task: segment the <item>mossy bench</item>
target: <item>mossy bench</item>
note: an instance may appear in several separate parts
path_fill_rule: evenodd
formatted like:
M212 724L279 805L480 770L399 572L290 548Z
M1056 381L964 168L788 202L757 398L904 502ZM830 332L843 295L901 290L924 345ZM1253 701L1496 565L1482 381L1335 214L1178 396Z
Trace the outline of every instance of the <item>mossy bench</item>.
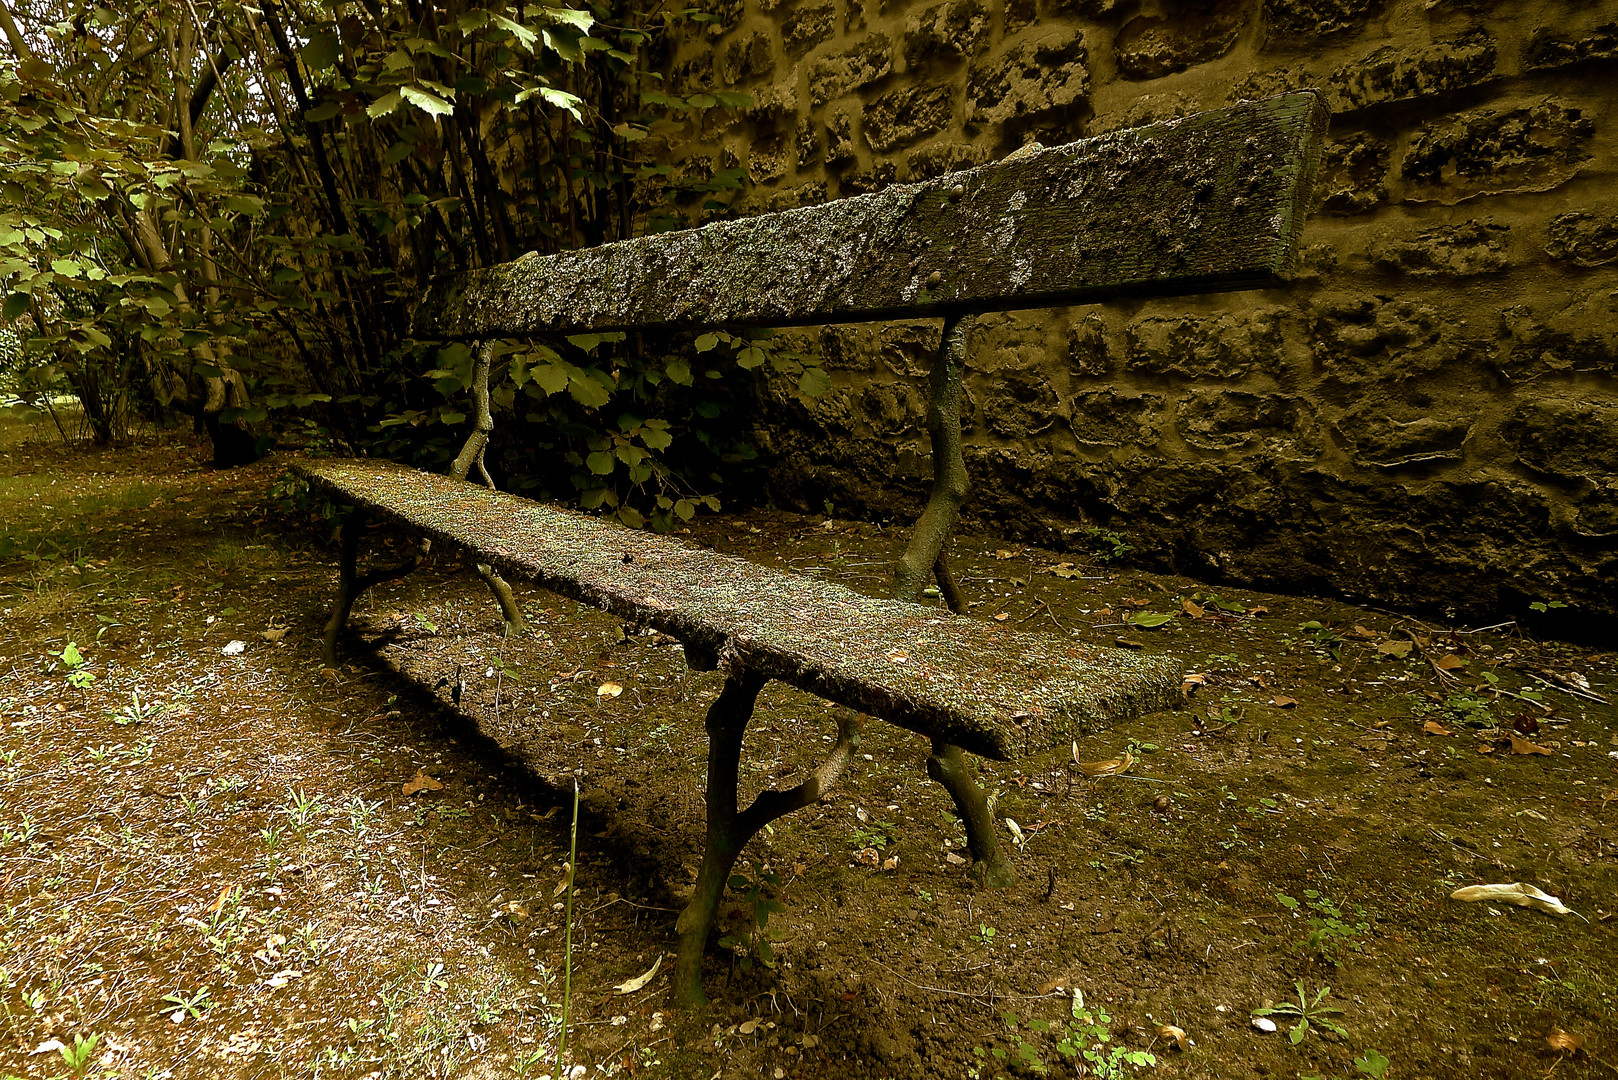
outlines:
M857 746L860 712L878 717L932 740L928 774L946 786L961 812L974 860L991 882L1011 875L963 750L1002 760L1064 744L1088 724L1123 720L1167 705L1179 689L1176 663L1042 633L1022 633L968 617L944 551L967 490L959 422L961 367L973 314L1131 296L1169 296L1279 284L1291 262L1310 191L1326 114L1316 96L1306 91L1050 149L1028 148L1003 162L862 197L477 270L437 279L415 314L417 337L477 341L474 431L447 477L371 460L302 463L297 470L330 496L423 535L470 551L512 624L522 623L502 571L679 638L692 667L724 672L724 688L708 711L707 847L692 898L680 918L674 997L682 1005L702 1002L701 963L722 890L742 846L769 821L819 800L836 781ZM493 339L551 333L797 325L931 315L945 320L927 408L935 475L931 497L895 567L892 599L880 599L500 492L465 482L491 431L487 383ZM737 808L741 740L761 688L774 678L848 707L828 759L795 789L763 792L745 811ZM353 602L366 587L415 565L359 573L357 521L343 529L341 586L326 638L328 663ZM914 603L935 579L950 610Z

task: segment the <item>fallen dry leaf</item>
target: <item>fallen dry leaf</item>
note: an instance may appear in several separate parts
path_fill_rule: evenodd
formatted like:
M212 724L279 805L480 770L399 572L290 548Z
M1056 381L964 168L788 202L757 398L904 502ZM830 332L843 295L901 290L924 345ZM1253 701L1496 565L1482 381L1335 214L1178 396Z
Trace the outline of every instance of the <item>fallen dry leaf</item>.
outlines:
M444 785L427 774L424 769L418 769L417 774L402 786L402 791L405 796L411 796L423 791L433 791L442 790Z
M1268 614L1268 608L1261 605L1249 607L1246 613L1255 617Z
M1181 692L1184 699L1189 702L1198 690L1207 685L1208 679L1207 674L1195 673L1185 675L1182 680Z
M1128 772L1136 760L1127 748L1123 757L1099 762L1079 762L1078 767L1084 775L1094 777L1122 774Z
M1351 633L1355 636L1364 639L1376 639L1379 635L1377 632L1357 624L1352 627Z
M900 862L900 857L895 855L882 861L881 870L887 872L891 872L896 870Z
M660 952L649 970L642 974L625 982L614 986L614 991L619 994L630 994L638 991L645 987L656 974L660 968L662 956Z
M288 632L286 628L273 628L261 632L260 637L267 642L278 642L282 640Z
M236 887L233 882L222 887L217 897L207 910L208 915L215 914L219 912L229 900Z
M599 686L596 693L599 699L616 698L622 694L624 688L619 684L615 682L605 682Z
M993 619L999 622L1006 622L1009 618L1009 614L1004 612L994 614Z
M1016 552L1006 549L999 549L994 552L994 557L998 560L1009 560L1016 557Z
M1553 751L1524 739L1513 732L1510 733L1511 753L1517 755L1526 755L1539 754L1549 756L1555 756Z
M964 865L967 861L965 858L952 851L945 853L945 860L951 865L957 866Z
M1463 887L1450 894L1452 899L1468 902L1488 901L1527 907L1558 916L1570 914L1571 910L1558 899L1527 883L1518 882L1509 884L1492 884Z
M880 853L873 846L855 851L852 857L855 864L867 866L873 868L879 868L881 863Z
M1446 736L1453 734L1453 732L1443 727L1437 722L1433 720L1427 720L1423 726L1423 731L1428 734Z
M1449 671L1465 667L1468 662L1455 654L1451 653L1444 656L1434 662L1436 667L1442 670Z
M1144 649L1147 645L1139 640L1120 636L1115 639L1115 644L1120 647L1138 650Z
M1272 705L1282 708L1291 708L1299 704L1298 699L1283 695L1274 695L1272 698Z
M1584 1045L1586 1037L1572 1034L1558 1027L1553 1027L1551 1033L1547 1038L1547 1042L1552 1050L1576 1055Z
M245 650L246 646L246 642L242 640L232 640L220 650L222 654L228 656L241 655Z
M1160 1037L1170 1041L1177 1049L1183 1052L1187 1050L1189 1045L1188 1036L1184 1030L1174 1025L1164 1024L1157 1027L1157 1033Z
M1200 619L1204 618L1206 612L1204 607L1189 599L1182 600L1182 608L1183 612L1189 615L1194 619Z
M1376 649L1377 654L1392 656L1398 658L1408 657L1413 648L1413 643L1407 640L1395 641L1390 640L1380 643Z
M66 1049L64 1045L60 1040L52 1038L40 1043L34 1050L30 1051L30 1056L59 1051Z

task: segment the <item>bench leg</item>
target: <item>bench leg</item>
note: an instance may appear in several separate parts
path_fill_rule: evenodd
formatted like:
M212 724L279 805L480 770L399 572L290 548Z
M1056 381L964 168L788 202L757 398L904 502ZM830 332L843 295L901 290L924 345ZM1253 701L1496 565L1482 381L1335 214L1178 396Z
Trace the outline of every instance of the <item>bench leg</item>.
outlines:
M422 558L422 550L418 549L412 556L396 566L379 568L363 573L358 572L358 556L359 538L364 526L364 512L355 508L347 516L340 527L339 582L337 596L323 635L323 663L328 668L337 668L336 646L356 600L375 584L405 576L418 568Z
M960 614L965 609L966 601L948 565L944 547L955 526L968 489L960 422L961 379L967 336L974 320L971 316L947 318L943 329L939 353L929 377L928 425L934 476L930 498L912 533L906 552L894 569L893 598L914 602L919 600L929 579L935 579L949 609ZM928 775L949 791L965 827L975 870L980 870L987 885L999 887L1011 884L1016 874L1001 846L985 792L974 781L965 751L947 743L935 742L927 764Z
M680 937L672 989L675 1006L684 1008L707 1004L701 985L702 960L724 889L741 850L765 825L793 811L816 803L835 785L859 744L861 726L852 711L838 721L838 741L822 765L798 786L784 791L769 789L760 793L746 810L738 812L739 763L743 737L765 679L745 671L729 674L718 698L709 709L705 725L709 738L706 841L704 856L691 899L675 924Z

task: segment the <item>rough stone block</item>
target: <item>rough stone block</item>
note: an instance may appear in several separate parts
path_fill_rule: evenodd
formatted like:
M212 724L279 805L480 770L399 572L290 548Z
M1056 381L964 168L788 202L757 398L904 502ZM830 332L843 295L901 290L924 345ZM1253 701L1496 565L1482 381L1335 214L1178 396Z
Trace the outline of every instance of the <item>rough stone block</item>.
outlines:
M787 140L784 135L776 135L754 141L748 149L747 174L754 184L772 184L784 178L787 169L788 149Z
M979 383L981 416L986 427L995 434L1007 438L1025 438L1046 431L1067 418L1063 403L1047 377L1038 370L1001 371Z
M1506 308L1502 313L1498 347L1489 359L1512 380L1529 379L1549 373L1593 372L1618 375L1618 293L1609 287L1595 289L1552 311L1526 304Z
M1533 103L1474 111L1424 126L1412 139L1400 171L1407 184L1406 198L1412 201L1435 201L1450 205L1475 195L1549 191L1574 176L1589 159L1588 146L1596 132L1595 122L1578 106L1548 98Z
M847 50L815 60L808 72L808 89L813 106L819 108L831 100L875 82L891 71L892 41L884 34L876 32Z
M1502 429L1503 436L1522 462L1542 472L1561 477L1609 480L1618 474L1618 399L1592 392L1573 399L1557 397L1524 402L1518 406Z
M1071 401L1071 426L1075 439L1082 444L1095 446L1156 445L1159 433L1158 417L1165 403L1161 394L1123 394L1111 388L1077 394Z
M781 23L781 31L784 50L789 57L796 59L834 35L836 27L836 6L826 0L819 2L802 3L792 9Z
M1107 339L1105 321L1099 314L1092 312L1085 315L1071 326L1068 335L1068 367L1075 374L1088 377L1097 377L1109 374L1114 366Z
M1455 226L1446 226L1422 231L1414 236L1376 244L1371 247L1371 260L1380 270L1420 277L1462 277L1499 271L1509 264L1510 227L1488 220L1471 220Z
M883 154L919 141L948 127L952 119L954 88L947 84L931 86L901 86L882 94L864 108L862 131L873 150Z
M829 325L821 328L819 353L822 365L827 371L840 370L859 372L872 372L876 370L876 354L878 345L876 333L869 325Z
M1090 80L1085 64L1087 57L1083 37L1077 31L1057 26L1034 31L1007 49L1002 56L973 62L968 78L966 120L969 127L1002 123L1082 102L1089 94Z
M1618 484L1604 483L1594 486L1589 494L1579 500L1576 506L1573 523L1575 531L1589 538L1602 538L1618 536Z
M1230 0L1225 0L1208 8L1177 9L1169 17L1137 16L1123 26L1114 41L1114 51L1120 75L1129 80L1147 80L1186 70L1224 55L1234 47L1246 22L1244 4Z
M1185 117L1201 110L1204 106L1191 96L1182 92L1148 94L1135 99L1118 111L1099 114L1091 119L1088 126L1090 135L1098 135L1151 123L1156 123Z
M939 141L909 152L905 158L911 179L917 180L933 178L951 172L974 167L988 162L993 156L990 148L982 144Z
M726 84L733 85L741 82L765 77L774 70L773 47L769 36L764 30L755 30L748 33L739 34L727 41L722 51L720 65L720 77Z
M1195 377L1238 378L1257 373L1277 373L1285 364L1282 328L1285 315L1280 308L1250 313L1227 313L1207 316L1185 315L1149 315L1133 321L1124 331L1125 355L1129 369L1160 373Z
M1536 30L1526 51L1525 67L1530 70L1545 70L1594 61L1610 62L1618 58L1618 22L1607 22L1580 36L1568 36L1558 28L1542 27Z
M934 63L955 61L975 55L987 46L990 26L989 11L977 0L947 0L907 17L902 49L907 67L913 69Z
M1176 427L1187 444L1203 449L1224 451L1265 443L1279 450L1277 444L1295 445L1305 440L1314 427L1314 407L1306 398L1282 394L1259 394L1236 391L1195 389L1175 404Z
M914 433L920 430L925 417L925 401L911 383L867 383L859 392L857 414L875 434L888 438Z
M1266 30L1269 35L1281 38L1305 38L1337 36L1359 29L1369 17L1382 9L1381 0L1264 0L1263 7Z
M1494 77L1497 49L1495 41L1479 29L1456 39L1405 49L1384 46L1359 59L1337 68L1326 81L1327 99L1334 112L1347 112L1383 103L1433 96L1475 86Z
M1310 335L1315 359L1330 382L1359 394L1380 383L1433 373L1456 364L1476 346L1458 337L1457 320L1430 304L1381 296L1354 295L1328 298L1310 311Z
M1575 211L1557 216L1550 224L1546 253L1553 259L1569 262L1576 266L1591 268L1618 261L1618 210L1602 209L1594 211Z
M868 168L847 174L840 180L840 195L847 196L872 193L884 190L894 184L897 178L897 166L891 161L875 162Z
M1008 36L1016 34L1026 27L1034 23L1037 17L1036 0L1003 0L1003 33Z
M826 144L825 161L828 166L842 166L853 162L858 158L853 136L853 125L851 116L846 112L840 111L829 116L826 123Z
M1378 400L1348 413L1335 425L1340 438L1354 448L1356 460L1363 464L1387 468L1462 460L1463 446L1471 431L1471 417L1446 417L1416 416L1411 419L1399 419L1389 414L1391 408L1387 402Z
M823 149L817 125L812 118L805 116L800 118L796 126L795 139L796 155L799 169L804 169L819 160Z
M1389 195L1385 183L1390 167L1391 151L1386 143L1369 135L1358 134L1341 141L1330 143L1323 149L1321 169L1317 176L1316 194L1322 211L1339 216L1348 216L1366 212L1386 202Z

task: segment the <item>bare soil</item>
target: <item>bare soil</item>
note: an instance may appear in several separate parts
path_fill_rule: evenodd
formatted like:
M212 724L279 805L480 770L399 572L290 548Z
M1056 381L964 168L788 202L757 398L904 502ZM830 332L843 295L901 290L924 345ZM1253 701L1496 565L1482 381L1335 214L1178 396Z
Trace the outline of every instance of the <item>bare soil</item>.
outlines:
M719 677L688 671L676 644L549 594L519 590L535 634L506 641L492 599L451 554L365 598L340 672L322 670L318 638L335 575L328 521L278 488L283 462L214 472L197 446L169 435L120 450L65 448L11 419L0 439L0 1077L537 1076L554 1074L567 1000L565 1071L578 1075L833 1077L1147 1076L1268 1077L1591 1077L1618 1074L1618 709L1618 655L1499 628L1446 627L1323 599L1269 595L1150 574L980 536L961 539L954 558L978 616L1178 656L1188 676L1185 704L1015 764L983 764L1020 878L1005 891L974 884L946 793L924 777L925 741L871 720L853 773L821 805L782 820L744 850L704 975L712 1008L680 1015L666 1004L675 918L694 877L703 831L704 713ZM901 527L756 511L697 519L691 539L763 562L881 592ZM832 714L820 700L771 686L748 737L752 787L791 784L831 743ZM1561 900L1573 915L1449 898L1460 886L1523 881ZM569 966L566 878L575 783L580 797ZM1129 623L1144 612L1174 616L1158 630ZM1302 990L1311 1024L1286 1012ZM656 964L640 990L615 991Z

